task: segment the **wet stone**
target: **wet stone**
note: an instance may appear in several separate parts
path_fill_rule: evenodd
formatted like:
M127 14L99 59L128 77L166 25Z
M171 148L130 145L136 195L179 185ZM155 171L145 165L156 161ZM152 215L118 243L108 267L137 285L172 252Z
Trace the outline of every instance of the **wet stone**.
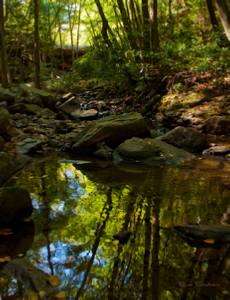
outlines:
M230 153L230 148L229 148L225 146L213 146L215 147L211 147L207 149L202 152L204 156L205 155L210 155L219 156L223 156L229 153Z

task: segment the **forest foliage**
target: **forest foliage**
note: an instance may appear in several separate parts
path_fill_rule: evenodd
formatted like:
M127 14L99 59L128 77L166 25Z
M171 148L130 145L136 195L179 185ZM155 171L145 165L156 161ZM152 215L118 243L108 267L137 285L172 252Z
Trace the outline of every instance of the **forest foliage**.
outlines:
M30 80L37 78L36 86L39 87L41 80L59 79L59 85L68 87L70 83L85 79L93 78L115 83L117 87L133 85L140 81L157 84L164 81L179 84L171 79L180 72L201 73L210 73L216 77L221 77L227 74L230 66L229 44L230 34L229 30L230 24L229 0L204 1L168 0L161 1L153 0L115 0L111 1L93 0L64 0L27 0L23 1L15 0L0 0L0 13L3 17L0 28L1 43L2 45L0 65L2 83L7 86L16 78L20 81L25 80L21 77L17 76L26 65L32 65L31 71L29 75ZM85 55L80 56L83 46Z

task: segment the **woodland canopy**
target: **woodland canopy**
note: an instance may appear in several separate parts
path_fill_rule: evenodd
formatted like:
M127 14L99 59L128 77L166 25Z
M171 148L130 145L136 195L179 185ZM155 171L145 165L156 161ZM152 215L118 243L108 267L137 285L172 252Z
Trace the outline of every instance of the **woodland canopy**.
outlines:
M33 0L0 0L0 79L4 88L15 82L35 81L35 86L39 88L44 81L59 79L54 89L59 89L63 91L79 80L92 78L109 81L118 90L141 81L151 82L160 86L160 91L166 87L180 89L182 83L175 79L175 75L181 72L209 74L221 79L228 71L230 63L229 47L230 35L230 21L229 0L201 0L166 0L162 1L152 0L114 0L110 1L92 0ZM217 82L224 88L224 81Z

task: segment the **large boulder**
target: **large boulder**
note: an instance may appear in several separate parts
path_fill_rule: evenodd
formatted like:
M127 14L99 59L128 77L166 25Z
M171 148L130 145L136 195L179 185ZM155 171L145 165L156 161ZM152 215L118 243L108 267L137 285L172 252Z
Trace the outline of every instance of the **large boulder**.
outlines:
M200 152L209 147L209 145L205 136L201 133L195 130L196 129L181 127L183 126L179 126L161 136L155 139L160 140L177 147L193 153Z
M108 145L112 147L119 145L120 143L133 136L137 136L139 135L147 137L150 136L150 132L141 114L134 112L125 115L115 116L110 116L100 119L97 121L92 122L83 129L84 130L75 136L72 147L72 151L78 154L84 154L87 152L93 152L96 148L96 144L100 142L104 142Z
M3 187L5 188L0 188L0 208L1 206L0 215L0 228L3 228L17 222L21 221L25 218L31 215L33 209L29 193L25 190L21 188L17 187Z
M9 120L10 116L9 112L5 109L0 107L0 134L3 134L6 130L9 124Z
M215 116L216 117L207 118L203 124L203 129L205 133L207 133L217 135L226 134L230 133L230 118L222 118Z
M42 105L43 106L47 108L54 109L55 109L55 105L57 101L55 96L44 91L37 89L33 87L30 87L24 84L20 84L16 95L16 101L21 101L24 99L30 100L31 102L40 106Z
M164 142L154 139L147 138L143 139L138 138L134 137L127 140L123 143L119 145L115 152L113 153L113 157L115 161L127 160L128 161L138 161L150 163L159 162L164 162L168 164L173 164L182 165L186 162L197 161L196 156L186 151L177 148Z

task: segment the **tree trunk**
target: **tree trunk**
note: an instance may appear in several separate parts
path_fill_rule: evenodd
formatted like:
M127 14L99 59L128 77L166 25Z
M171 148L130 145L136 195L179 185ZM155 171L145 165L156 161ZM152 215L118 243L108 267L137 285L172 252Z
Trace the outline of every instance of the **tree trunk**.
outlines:
M150 0L150 13L151 31L151 35L152 49L156 52L160 51L159 50L159 36L158 29L157 12L157 0Z
M144 50L146 50L146 51L150 49L150 22L149 15L148 4L148 0L142 0L142 7L143 25L143 34Z
M35 59L35 87L39 89L40 87L40 69L39 52L39 30L38 26L39 20L39 13L38 0L34 0L34 18L35 22L34 39Z
M206 0L207 5L208 9L211 22L213 27L216 28L214 27L219 25L218 24L217 18L216 18L214 9L213 5L212 0Z
M77 44L76 57L76 61L78 58L79 46L80 32L81 18L81 14L82 4L81 0L80 0L79 9L78 19L78 23L77 38Z
M218 10L219 15L222 23L225 30L225 32L229 41L230 41L230 13L227 4L225 0L216 0L216 3Z
M125 7L123 1L124 0L117 0L118 5L121 15L125 30L128 37L129 42L132 49L138 49L136 41L133 35L132 28L130 21L126 12Z
M2 80L2 86L4 87L8 87L10 84L10 78L8 70L8 67L7 58L5 46L4 31L4 21L3 4L3 0L0 0L0 76Z
M102 20L102 33L101 31L104 40L108 47L111 47L112 45L112 44L108 36L107 29L108 31L109 26L108 22L105 16L101 5L99 0L95 0L96 6L97 4L98 11Z

